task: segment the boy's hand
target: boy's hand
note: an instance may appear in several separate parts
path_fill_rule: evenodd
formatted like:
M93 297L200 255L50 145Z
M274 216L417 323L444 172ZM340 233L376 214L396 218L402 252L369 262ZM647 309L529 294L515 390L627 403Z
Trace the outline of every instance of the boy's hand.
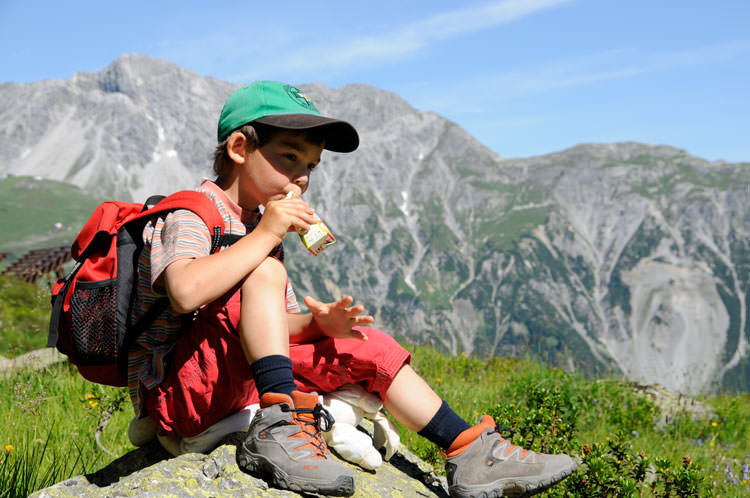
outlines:
M277 238L280 244L288 232L299 229L308 230L311 224L315 222L314 211L300 196L295 196L291 198L284 198L268 201L264 206L264 212L257 229L268 232Z
M321 330L326 336L337 338L352 338L366 341L368 339L367 335L360 331L352 329L354 326L358 326L370 324L374 322L374 318L369 315L360 315L365 311L362 305L349 306L354 302L352 296L346 296L336 302L330 303L323 303L307 295L303 300L312 313L314 319Z

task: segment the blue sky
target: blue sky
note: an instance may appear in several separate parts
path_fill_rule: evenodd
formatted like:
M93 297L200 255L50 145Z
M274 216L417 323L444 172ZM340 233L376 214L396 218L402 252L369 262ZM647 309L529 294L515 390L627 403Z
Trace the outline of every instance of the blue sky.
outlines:
M261 2L230 0L220 3L191 1L69 2L0 0L0 81L27 82L50 78L70 78L78 71L98 72L123 53L139 53L172 61L199 74L235 82L272 78L297 83L321 82L335 88L350 83L364 83L395 92L420 110L432 110L458 123L487 146L506 157L523 157L548 153L586 142L636 141L673 145L710 160L750 161L750 1L746 0L627 0L542 0L392 1Z

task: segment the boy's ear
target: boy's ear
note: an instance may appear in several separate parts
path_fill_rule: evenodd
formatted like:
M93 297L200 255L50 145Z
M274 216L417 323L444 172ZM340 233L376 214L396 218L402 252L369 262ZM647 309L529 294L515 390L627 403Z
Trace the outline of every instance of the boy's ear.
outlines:
M227 140L226 149L227 147L227 154L232 161L238 164L245 164L247 157L247 139L243 133L234 131Z

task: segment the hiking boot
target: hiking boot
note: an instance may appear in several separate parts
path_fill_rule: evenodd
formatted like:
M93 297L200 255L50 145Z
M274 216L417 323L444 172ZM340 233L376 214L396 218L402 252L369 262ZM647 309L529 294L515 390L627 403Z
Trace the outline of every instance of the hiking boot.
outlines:
M557 483L576 470L576 463L567 455L550 455L533 452L511 444L509 440L502 437L492 417L484 415L478 425L470 428L461 433L448 450L446 465L446 472L449 486L450 496L454 498L494 498L503 496L524 497L538 493Z
M321 429L328 431L334 420L318 402L317 393L308 394L295 391L290 396L276 393L265 393L261 399L260 408L252 420L247 435L237 450L237 461L240 468L249 473L262 477L273 486L298 492L306 492L337 496L351 496L354 491L354 476L341 464L332 457L320 433Z

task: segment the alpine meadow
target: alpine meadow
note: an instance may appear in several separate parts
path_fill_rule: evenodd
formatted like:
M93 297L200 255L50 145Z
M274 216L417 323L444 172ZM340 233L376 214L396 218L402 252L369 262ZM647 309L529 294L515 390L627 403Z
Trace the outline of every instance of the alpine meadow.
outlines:
M750 163L709 162L672 146L633 142L580 144L540 156L507 159L488 149L458 125L433 112L421 112L396 94L361 83L337 89L314 83L300 86L324 115L340 116L358 128L361 144L354 154L324 154L305 196L336 236L336 244L315 258L293 236L284 241L289 275L299 300L308 293L324 301L351 295L375 317L375 326L393 335L414 353L413 367L472 424L484 412L514 431L513 443L540 452L566 452L577 458L579 470L540 497L605 497L750 496ZM77 73L72 79L0 84L0 255L0 273L29 250L70 244L97 203L112 199L137 201L195 186L211 173L216 120L223 102L238 85L199 75L170 62L127 53L97 73ZM104 489L77 476L96 476L136 450L125 433L132 414L126 390L88 383L68 364L57 360L40 368L17 367L12 360L46 345L50 278L31 284L0 274L0 359L5 377L1 385L0 496L59 496L41 490L72 477L69 487L94 497ZM185 484L144 478L107 482L109 494L157 496ZM445 458L419 437L400 427L403 447L440 470ZM440 472L415 476L438 496ZM154 465L166 465L166 453Z

